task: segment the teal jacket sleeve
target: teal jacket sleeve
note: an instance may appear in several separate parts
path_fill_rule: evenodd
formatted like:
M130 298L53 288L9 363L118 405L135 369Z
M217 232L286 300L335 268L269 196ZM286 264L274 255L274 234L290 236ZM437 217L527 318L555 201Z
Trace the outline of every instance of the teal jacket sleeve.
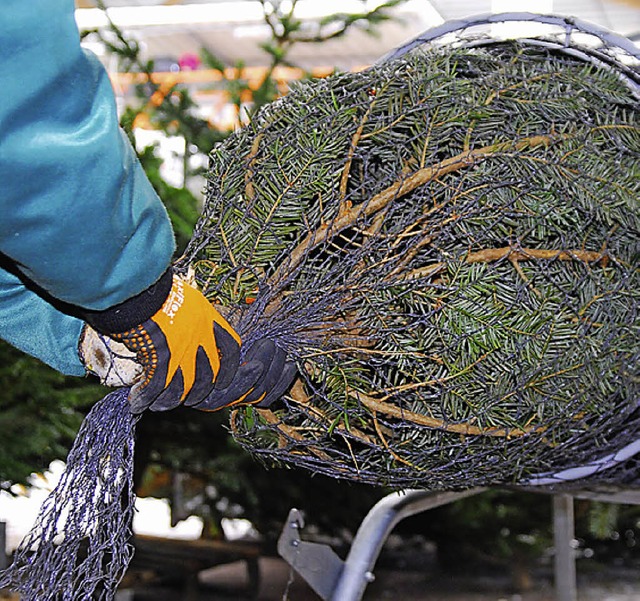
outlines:
M84 322L59 310L41 296L28 289L16 275L0 267L0 305L1 333L3 338L17 348L41 360L58 371L68 375L81 376L86 372L78 357L78 340Z
M173 232L166 212L145 175L128 140L118 126L115 100L108 76L95 56L82 50L74 17L74 0L3 0L0 24L0 84L3 94L0 110L0 252L11 259L21 273L55 298L82 308L100 311L111 307L147 289L167 270L174 250Z

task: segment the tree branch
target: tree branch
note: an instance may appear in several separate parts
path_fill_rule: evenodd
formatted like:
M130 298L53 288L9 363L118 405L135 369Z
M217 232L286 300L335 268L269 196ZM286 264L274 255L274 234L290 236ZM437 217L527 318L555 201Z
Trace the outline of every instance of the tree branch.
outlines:
M471 167L488 158L509 152L516 152L541 146L548 146L562 137L550 134L529 137L516 141L508 141L466 151L435 164L421 168L409 175L400 179L368 200L346 210L332 221L320 225L316 230L309 232L290 254L288 260L277 269L271 279L276 282L280 280L284 270L291 271L299 265L307 253L345 229L355 224L359 218L370 216L384 208L391 202L434 180L454 172Z

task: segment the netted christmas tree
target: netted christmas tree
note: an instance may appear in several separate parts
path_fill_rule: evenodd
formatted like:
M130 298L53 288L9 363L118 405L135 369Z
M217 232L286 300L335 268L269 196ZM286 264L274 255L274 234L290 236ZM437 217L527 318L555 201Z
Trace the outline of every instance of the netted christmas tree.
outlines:
M267 463L290 463L338 477L379 484L439 489L524 482L574 466L617 463L606 459L638 439L640 428L635 412L639 397L638 290L640 158L640 132L636 69L606 51L537 40L506 41L479 37L457 44L419 44L365 71L299 84L288 96L261 110L251 123L212 151L205 211L181 265L192 269L206 294L226 312L244 340L271 336L298 362L300 375L288 396L271 410L241 409L232 414L231 429L242 445Z

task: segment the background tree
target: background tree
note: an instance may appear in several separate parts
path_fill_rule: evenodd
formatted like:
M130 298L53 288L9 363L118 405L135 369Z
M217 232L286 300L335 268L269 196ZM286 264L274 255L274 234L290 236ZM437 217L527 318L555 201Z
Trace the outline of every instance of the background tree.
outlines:
M91 405L106 393L106 389L94 381L65 376L17 350L5 342L0 340L0 430L2 437L0 448L0 490L9 490L13 484L27 485L31 474L35 472L43 472L53 460L64 459L86 412Z

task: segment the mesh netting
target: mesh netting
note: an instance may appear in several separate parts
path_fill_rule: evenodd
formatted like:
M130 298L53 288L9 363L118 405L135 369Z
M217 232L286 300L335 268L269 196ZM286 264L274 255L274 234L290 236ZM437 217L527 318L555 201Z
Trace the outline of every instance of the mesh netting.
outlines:
M19 593L23 601L59 601L97 599L112 600L133 553L130 541L135 499L133 491L133 456L136 418L129 412L128 389L120 389L98 402L85 419L67 459L67 466L60 481L42 505L34 526L15 552L12 565L0 575L0 588L9 588Z
M483 33L447 30L418 40L366 71L300 84L286 97L269 106L211 153L206 208L181 267L190 267L207 295L221 305L246 342L262 336L275 339L298 363L300 375L287 397L269 410L239 409L231 417L232 433L243 446L267 464L293 464L337 477L384 485L438 489L526 482L573 479L569 468L586 466L580 477L634 481L628 470L613 470L635 455L640 423L635 412L638 399L638 266L640 125L638 121L637 62L605 37L579 46L572 22L562 20L561 43L552 31L535 40L498 40Z

